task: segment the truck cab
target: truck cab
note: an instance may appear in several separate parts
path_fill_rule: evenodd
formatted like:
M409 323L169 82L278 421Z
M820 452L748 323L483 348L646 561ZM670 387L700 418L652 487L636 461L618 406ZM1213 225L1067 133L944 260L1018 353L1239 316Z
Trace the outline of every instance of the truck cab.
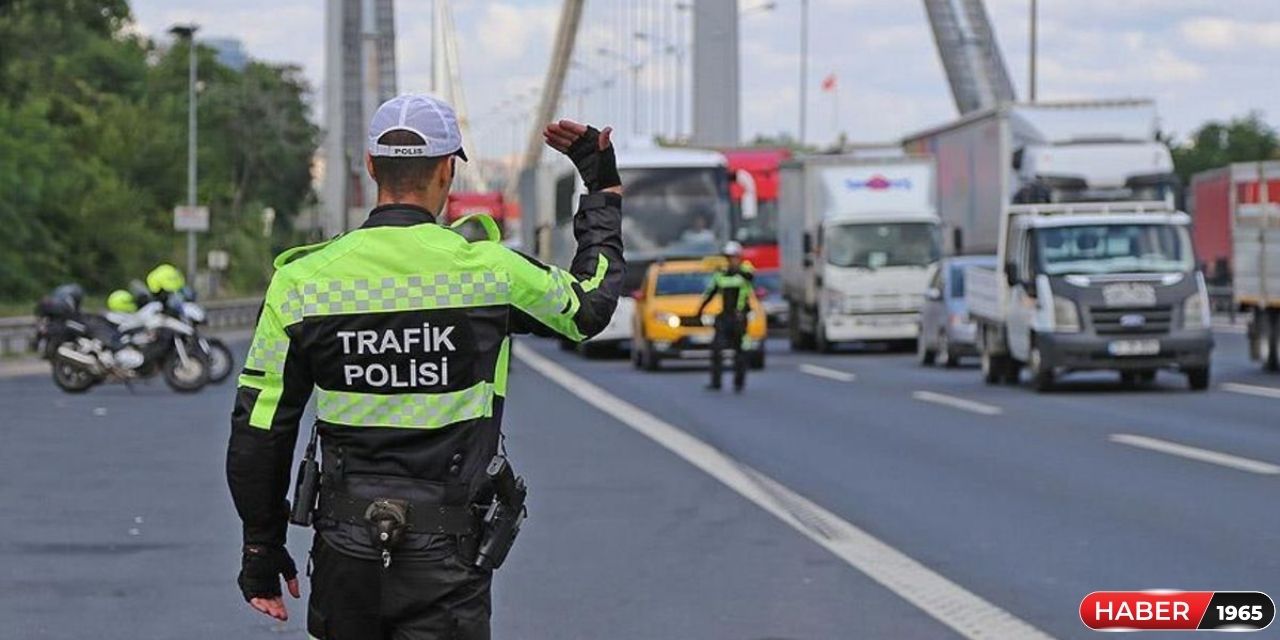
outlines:
M1019 369L1027 367L1037 390L1051 387L1058 375L1074 370L1118 370L1126 383L1150 382L1158 369L1175 369L1187 375L1191 389L1207 388L1212 344L1207 291L1190 243L1190 217L1158 202L1087 205L1011 205L996 269L970 268L966 293L971 312L979 322L979 347L986 381L1017 380Z

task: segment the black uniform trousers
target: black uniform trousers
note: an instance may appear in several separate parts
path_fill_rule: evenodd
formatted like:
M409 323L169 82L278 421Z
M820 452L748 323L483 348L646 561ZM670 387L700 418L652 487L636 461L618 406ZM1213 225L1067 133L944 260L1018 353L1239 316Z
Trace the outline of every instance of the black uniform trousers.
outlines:
M454 544L442 545L442 553L425 556L393 556L390 566L384 568L381 560L354 557L340 552L317 534L312 551L311 593L308 611L308 633L317 640L486 640L490 639L491 587L492 572L472 568L453 548Z
M711 376L710 387L720 389L722 376L724 351L728 350L732 352L733 362L733 383L735 389L742 389L745 384L747 368L747 358L742 346L746 323L745 313L723 312L717 316L715 323L715 332L711 350Z

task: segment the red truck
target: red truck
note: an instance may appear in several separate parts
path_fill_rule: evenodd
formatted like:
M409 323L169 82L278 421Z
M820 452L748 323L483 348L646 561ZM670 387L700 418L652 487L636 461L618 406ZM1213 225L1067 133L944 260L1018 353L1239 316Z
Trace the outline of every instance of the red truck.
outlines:
M1280 161L1237 163L1196 174L1191 180L1193 229L1193 242L1209 283L1231 292L1230 307L1249 313L1250 356L1263 362L1268 370L1280 369L1277 345L1280 337L1280 206Z
M1260 189L1258 163L1237 163L1199 173L1192 177L1190 207L1193 220L1193 243L1209 284L1229 285L1232 278L1233 215L1238 205L1259 204ZM1267 167L1268 199L1271 203L1280 203L1280 163L1263 163Z
M518 216L511 203L507 203L500 192L454 192L449 195L443 222L447 224L461 217L475 213L485 213L495 220L503 231L504 237L508 235L513 217Z
M781 293L777 228L778 218L779 169L782 162L792 157L788 149L763 148L743 148L722 151L726 158L730 179L732 236L744 246L744 257L751 262L757 271L756 279L762 304L767 314L770 326L786 326L788 309Z

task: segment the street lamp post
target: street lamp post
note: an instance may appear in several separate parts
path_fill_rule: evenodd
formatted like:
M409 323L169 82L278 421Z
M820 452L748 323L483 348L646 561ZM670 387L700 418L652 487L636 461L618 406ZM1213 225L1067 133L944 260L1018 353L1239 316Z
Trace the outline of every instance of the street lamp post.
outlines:
M1038 13L1037 0L1030 0L1029 49L1029 101L1033 103L1037 101L1037 60L1038 36L1037 31Z
M193 23L186 25L175 25L170 29L170 33L186 42L189 50L188 123L187 183L187 205L195 208L197 199L197 100L196 96L197 74L197 54L194 36L199 27ZM194 280L197 262L196 256L197 246L195 230L187 230L187 278Z
M682 44L675 43L660 36L645 32L636 32L634 35L636 39L658 45L662 52L672 55L676 64L675 90L676 104L675 115L676 127L673 133L674 137L679 138L684 116L683 109L685 100L684 89L685 82L684 77L686 51Z
M620 62L628 68L631 74L631 93L632 97L631 116L633 134L637 136L641 135L639 114L640 104L640 93L639 89L640 75L646 62L631 59L624 55L606 47L602 47L596 52L600 55Z
M809 4L808 0L801 0L800 4L801 8L800 58L799 137L799 142L801 146L805 145L807 124L807 110L808 36L808 22Z

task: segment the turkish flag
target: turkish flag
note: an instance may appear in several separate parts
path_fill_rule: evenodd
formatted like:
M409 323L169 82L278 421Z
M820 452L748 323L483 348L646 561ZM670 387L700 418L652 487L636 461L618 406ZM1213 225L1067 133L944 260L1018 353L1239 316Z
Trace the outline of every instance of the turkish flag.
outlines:
M823 80L821 84L821 89L828 92L833 91L837 88L837 76L833 73L829 73Z

